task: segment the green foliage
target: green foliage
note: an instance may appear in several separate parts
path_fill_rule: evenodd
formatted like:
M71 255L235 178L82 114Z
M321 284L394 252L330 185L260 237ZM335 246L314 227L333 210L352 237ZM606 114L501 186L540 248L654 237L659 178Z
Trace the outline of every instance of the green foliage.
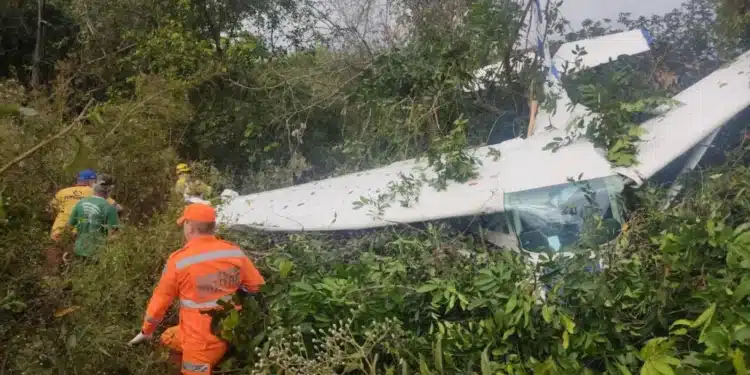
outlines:
M507 59L514 65L526 62L507 50L515 38L521 9L510 2L474 1L442 6L409 1L408 40L363 48L342 48L342 40L309 33L313 1L68 0L45 2L41 89L29 91L30 64L36 39L36 2L13 1L0 5L1 76L17 79L0 82L0 160L12 160L70 124L92 97L95 105L73 131L18 163L0 177L0 322L3 356L0 374L165 374L162 358L149 347L128 348L124 343L137 332L147 300L167 254L182 244L174 220L181 205L168 202L177 158L191 162L206 182L257 191L289 185L293 174L314 166L321 176L336 175L424 155L426 168L402 176L384 191L360 201L378 213L392 204L413 205L423 188L444 188L452 181L464 182L476 175L477 160L465 148L521 134L527 119L524 94L534 67L518 75L509 71L480 93L466 93L461 89L479 66ZM583 253L529 267L522 255L488 249L474 238L446 228L393 228L343 240L320 235L276 236L243 235L237 238L251 253L268 281L263 296L243 299L244 310L221 312L215 327L234 346L222 367L244 373L379 374L514 374L747 373L750 299L747 181L750 174L744 166L718 171L668 211L657 210L649 195L616 243L595 251L596 260ZM733 55L744 41L742 5L723 0L714 26L711 0L689 0L684 7L663 17L618 20L627 27L645 26L671 48L654 54L654 61L636 59L565 79L577 101L600 113L583 134L608 151L616 165L630 165L640 122L676 88L653 87L645 76L655 69L678 72L680 86L696 81ZM73 183L72 171L90 165L117 178L114 198L125 206L123 231L100 252L95 263L74 263L59 277L43 277L41 256L52 244L48 237L52 218L45 208L53 193ZM612 22L591 22L569 37L597 35L615 29ZM588 272L600 259L609 266L604 272ZM279 35L290 43L288 49L277 45Z
M637 163L637 144L644 131L639 124L655 114L660 106L666 106L672 104L663 90L655 90L649 82L651 70L644 69L644 57L629 58L624 56L615 62L588 70L582 71L581 58L588 52L577 47L574 53L576 57L575 64L563 75L563 84L571 98L570 108L554 110L568 110L575 105L583 105L589 110L584 117L574 118L568 126L568 135L564 138L558 138L544 148L554 151L580 137L584 136L593 142L595 146L607 150L607 158L615 166L630 166Z
M97 253L93 262L77 260L66 267L61 277L30 281L18 287L25 287L23 300L33 303L22 313L12 315L22 327L27 325L34 330L5 336L8 359L6 364L11 373L34 374L51 374L85 372L110 374L143 372L157 374L167 374L167 368L157 352L152 354L150 348L131 349L126 346L127 338L136 334L144 314L142 309L146 304L167 255L181 246L181 230L174 224L178 214L176 205L164 214L157 215L145 226L129 226ZM164 324L177 324L176 315L170 313ZM35 302L32 295L44 296L45 301ZM0 306L0 312L6 322L6 313ZM25 267L36 266L32 260ZM58 313L67 309L67 314Z
M467 152L468 143L465 134L466 120L460 118L455 121L454 127L447 136L440 138L433 143L427 152L428 166L433 169L437 176L433 179L429 180L430 185L439 190L444 190L447 186L448 181L455 181L459 183L463 183L476 176L476 168L481 164L480 160Z
M724 37L728 39L727 44L732 45L736 45L742 48L747 48L750 44L750 9L746 1L738 0L714 0L717 4L717 19L719 22L719 31Z
M617 19L585 20L580 30L563 35L568 42L636 28L646 28L655 40L650 56L620 58L618 62L584 72L569 74L565 81L574 102L584 104L594 113L600 114L584 121L580 120L570 125L569 137L558 139L548 148L560 147L583 135L593 140L597 146L607 150L609 160L618 166L627 166L637 162L634 145L643 132L637 125L654 112L659 106L673 104L666 98L694 83L747 48L747 35L742 35L742 18L745 13L736 11L742 7L730 1L688 0L668 14L634 18L630 13L622 13Z
M95 120L84 128L87 144L92 150L91 158L96 161L96 167L100 170L109 172L115 176L117 186L115 199L128 208L127 214L135 221L146 220L165 206L168 201L169 192L173 185L174 168L177 163L177 155L172 147L174 143L170 138L177 134L189 119L191 114L185 96L185 85L178 81L169 81L153 76L140 76L135 82L135 96L127 99L113 99L97 107L91 117L101 119L99 124Z
M453 128L448 135L436 139L431 145L426 154L427 164L424 168L417 167L408 175L400 173L398 182L390 181L385 191L378 190L375 197L362 197L357 201L353 202L354 209L359 209L367 205L373 206L372 216L382 216L384 212L397 199L401 207L410 207L418 201L424 183L437 190L445 190L450 180L459 183L464 183L477 175L476 168L482 164L480 160L470 153L467 149L468 144L465 131L467 121L459 118L455 123Z
M210 42L198 38L177 21L169 20L139 41L139 31L132 31L128 33L127 38L137 43L132 54L128 55L127 59L134 66L134 70L138 72L159 74L166 78L177 80L188 80L209 69L216 70L211 64L214 51Z
M293 368L313 374L339 373L344 367L355 373L506 373L673 374L745 373L750 321L750 282L745 274L750 266L748 221L750 204L742 192L750 173L746 167L736 165L716 172L713 178L692 190L667 212L647 206L636 213L627 230L613 243L595 251L595 259L587 251L568 257L555 257L530 268L521 254L487 249L458 233L437 226L421 230L387 230L349 240L336 240L323 236L292 236L262 253L262 237L239 238L248 247L254 248L268 284L263 291L267 310L255 308L255 300L245 300L246 309L218 320L230 328L226 336L236 344L237 354L225 365L228 370L246 367L258 375ZM601 259L608 267L599 273L590 270ZM545 289L546 299L539 297Z
M3 222L0 226L1 249L0 270L4 276L0 282L0 320L16 324L3 324L0 331L4 345L5 368L9 373L42 374L73 373L77 371L116 373L128 366L111 358L131 359L134 366L152 362L134 352L124 355L119 336L130 330L130 320L141 318L141 313L134 313L113 324L113 318L123 313L116 308L109 308L126 302L113 302L109 297L130 303L133 297L144 303L153 279L143 278L145 288L134 294L133 275L150 275L161 266L158 247L163 246L172 250L179 246L169 234L179 234L174 225L174 213L165 218L153 215L167 206L176 156L169 139L190 112L185 105L185 96L181 86L152 76L135 81L135 96L98 104L71 134L47 145L0 176L0 190L2 194ZM112 252L106 251L100 269L87 268L81 264L74 264L75 269L61 277L47 277L49 272L42 268L43 254L55 246L48 236L53 217L47 207L55 191L73 184L75 171L84 166L113 174L116 178L115 199L125 207L123 242L113 244ZM9 116L0 119L0 160L12 160L70 124L65 119L65 108L56 113L56 98L31 100L11 94L17 91L11 82L3 82L0 97L26 101L28 106L38 111L37 116ZM60 318L54 315L57 309L81 307L73 313ZM127 227L140 222L151 222L153 227ZM135 263L127 263L122 256L135 258ZM114 275L121 275L118 283Z

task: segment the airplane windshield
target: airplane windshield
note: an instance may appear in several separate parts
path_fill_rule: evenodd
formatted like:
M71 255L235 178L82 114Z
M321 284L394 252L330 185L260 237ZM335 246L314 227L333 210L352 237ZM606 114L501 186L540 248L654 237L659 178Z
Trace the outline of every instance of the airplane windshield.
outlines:
M620 228L622 220L618 198L623 188L622 180L616 176L605 178L572 182L565 184L506 194L506 209L513 211L512 226L520 241L521 247L528 251L563 251L577 245L587 233L598 236L595 239L598 244L614 238Z

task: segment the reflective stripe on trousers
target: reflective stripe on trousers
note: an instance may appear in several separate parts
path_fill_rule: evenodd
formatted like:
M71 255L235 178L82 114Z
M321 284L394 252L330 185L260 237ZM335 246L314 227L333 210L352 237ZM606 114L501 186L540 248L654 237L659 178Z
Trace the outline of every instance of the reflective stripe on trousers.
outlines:
M209 370L209 366L208 364L187 362L183 361L182 368L187 371L194 372L203 373L207 373Z

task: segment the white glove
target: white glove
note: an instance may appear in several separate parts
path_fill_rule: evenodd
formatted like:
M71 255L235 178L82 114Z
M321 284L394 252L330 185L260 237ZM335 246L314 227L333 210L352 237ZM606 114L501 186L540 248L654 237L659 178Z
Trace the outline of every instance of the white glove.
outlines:
M151 340L153 336L151 334L147 335L142 332L138 332L140 333L134 337L131 341L129 341L128 345L132 345Z

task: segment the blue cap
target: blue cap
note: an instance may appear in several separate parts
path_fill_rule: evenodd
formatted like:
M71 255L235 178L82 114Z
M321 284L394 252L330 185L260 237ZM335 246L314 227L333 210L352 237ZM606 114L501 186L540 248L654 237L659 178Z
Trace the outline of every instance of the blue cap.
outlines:
M87 170L80 171L77 176L78 180L92 180L96 179L97 175L95 171L92 169L85 169Z

